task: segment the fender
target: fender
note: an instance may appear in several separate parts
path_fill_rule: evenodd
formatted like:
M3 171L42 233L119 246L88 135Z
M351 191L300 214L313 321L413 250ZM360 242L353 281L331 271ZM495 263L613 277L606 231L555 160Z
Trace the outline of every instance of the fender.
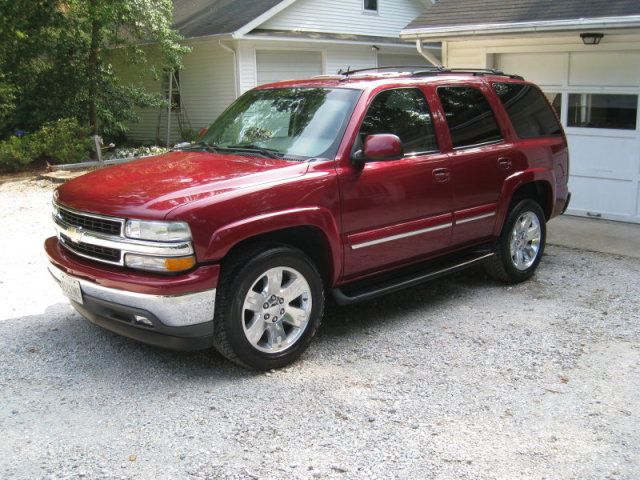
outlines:
M499 199L495 225L493 233L494 237L498 237L502 230L514 192L523 185L537 181L544 181L550 187L551 197L549 205L553 206L555 203L556 193L555 189L556 181L554 172L546 168L531 168L513 174L506 178L503 184Z
M266 213L246 218L223 226L217 229L212 236L206 252L206 258L216 260L222 259L232 248L241 242L250 238L288 228L303 227L312 227L318 229L323 235L333 263L332 268L333 273L332 284L336 283L342 271L342 250L340 240L340 235L336 220L329 209L321 207L301 207Z

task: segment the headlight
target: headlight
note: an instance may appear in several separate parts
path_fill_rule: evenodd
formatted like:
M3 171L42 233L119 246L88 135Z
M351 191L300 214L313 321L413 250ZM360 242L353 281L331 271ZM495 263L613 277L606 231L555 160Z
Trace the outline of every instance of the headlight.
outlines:
M145 221L143 220L128 220L126 223L125 234L128 238L145 240L160 241L184 241L191 240L191 233L188 224L184 222Z
M127 253L125 256L125 264L127 267L144 270L159 272L177 272L187 270L191 268L195 265L195 257L191 256L177 257L158 257L142 255Z

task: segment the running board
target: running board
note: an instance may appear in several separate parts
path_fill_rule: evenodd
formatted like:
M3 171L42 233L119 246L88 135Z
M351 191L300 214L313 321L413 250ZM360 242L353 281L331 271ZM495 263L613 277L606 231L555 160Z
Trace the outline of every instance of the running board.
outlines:
M360 281L333 289L332 294L336 302L340 305L347 305L368 300L406 288L414 286L476 265L495 255L493 251L484 250L479 252L472 252L462 257L458 257L452 260L432 263L426 265L409 267L376 279Z

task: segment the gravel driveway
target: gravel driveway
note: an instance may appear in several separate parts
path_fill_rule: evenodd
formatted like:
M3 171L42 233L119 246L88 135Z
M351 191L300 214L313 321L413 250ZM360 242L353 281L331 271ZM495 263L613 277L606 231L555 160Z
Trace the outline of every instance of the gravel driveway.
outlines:
M182 478L509 479L639 479L640 471L640 260L550 246L534 280L514 287L495 284L474 270L371 302L347 308L331 308L313 345L298 363L281 371L263 374L249 373L230 364L214 353L174 353L141 345L99 329L75 314L48 276L41 242L52 233L49 216L52 185L40 180L0 184L2 239L0 291L0 479L13 478Z

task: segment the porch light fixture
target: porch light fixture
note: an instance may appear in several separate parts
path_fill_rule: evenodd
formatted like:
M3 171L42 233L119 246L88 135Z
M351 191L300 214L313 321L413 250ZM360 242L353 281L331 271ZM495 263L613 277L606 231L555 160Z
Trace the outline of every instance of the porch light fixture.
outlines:
M581 33L580 36L582 40L585 45L598 45L603 37L605 35L601 33Z

